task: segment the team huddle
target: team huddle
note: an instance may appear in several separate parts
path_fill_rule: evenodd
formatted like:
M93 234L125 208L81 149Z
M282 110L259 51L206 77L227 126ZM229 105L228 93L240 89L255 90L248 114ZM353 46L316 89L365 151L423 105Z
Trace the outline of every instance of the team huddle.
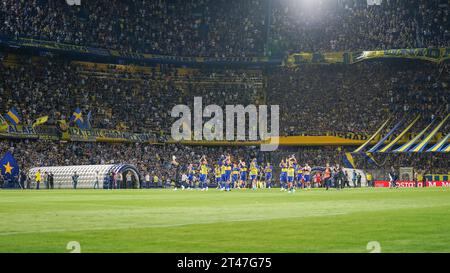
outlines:
M195 187L193 185L197 182L201 190L208 190L208 180L208 174L213 173L217 188L223 191L229 191L233 189L241 189L250 188L254 190L261 188L273 188L275 183L273 175L274 170L272 164L268 162L264 164L260 165L256 158L252 159L248 165L244 160L233 161L230 155L220 157L217 163L213 166L209 165L206 155L202 157L198 164L189 164L186 169L186 174L182 174L181 185L182 189ZM279 180L281 191L295 192L296 188L311 188L311 168L307 163L302 167L298 162L294 155L293 155L279 162L280 172ZM316 172L315 182L320 183L321 174Z

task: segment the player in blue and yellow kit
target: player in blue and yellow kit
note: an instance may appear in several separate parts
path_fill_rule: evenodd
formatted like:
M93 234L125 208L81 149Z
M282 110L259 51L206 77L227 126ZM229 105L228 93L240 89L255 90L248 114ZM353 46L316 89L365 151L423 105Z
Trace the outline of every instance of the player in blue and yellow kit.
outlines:
M200 187L202 191L206 190L206 191L208 190L207 181L207 176L209 171L209 167L208 167L206 158L204 155L200 161L200 170L199 179Z
M280 185L281 191L287 190L287 167L285 162L283 158L278 166L281 168L280 177Z
M215 174L215 180L217 184L217 185L218 190L221 186L221 175L222 177L221 167L218 165L216 165L214 170Z
M240 174L240 188L244 189L246 188L247 176L247 169L246 162L242 160L241 159L239 164Z
M287 174L288 188L290 193L293 192L295 192L294 185L294 177L295 173L294 164L292 161L289 161L289 165L287 169Z
M303 188L303 169L300 164L296 164L295 168L296 170L296 178L297 188Z
M233 165L231 177L231 188L239 188L239 178L240 170L237 163L234 163Z
M250 179L252 183L252 189L255 190L256 190L257 182L258 171L258 167L256 159L257 158L253 159L250 165Z
M191 163L190 163L187 168L188 178L187 185L186 183L185 188L190 189L192 189L194 185L195 169L193 164Z
M265 169L264 168L265 176L266 187L270 189L272 186L272 180L273 168L270 163L267 163Z
M231 157L229 156L227 156L223 163L223 166L225 166L225 175L224 179L225 183L225 189L226 191L230 191L231 177L232 168L231 161Z
M225 164L222 163L220 169L221 167L221 184L220 188L221 190L225 190L226 182L227 182L226 175L226 168Z

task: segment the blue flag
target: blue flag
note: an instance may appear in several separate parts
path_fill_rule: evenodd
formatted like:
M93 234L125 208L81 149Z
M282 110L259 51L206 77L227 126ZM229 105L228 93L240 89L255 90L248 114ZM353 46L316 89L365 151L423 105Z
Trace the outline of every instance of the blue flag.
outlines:
M14 107L13 107L6 113L5 118L5 119L9 121L9 123L15 126L20 123L20 115L18 113L17 109Z
M81 111L79 107L77 107L73 113L70 119L70 122L75 123L80 129L84 129L86 128L86 124L83 118L82 112Z
M12 154L8 151L1 160L0 163L1 173L4 177L8 179L8 178L17 177L19 174L19 167L17 163Z
M353 157L352 153L347 152L343 155L342 159L343 163L346 168L349 168L356 169L356 166L355 161Z

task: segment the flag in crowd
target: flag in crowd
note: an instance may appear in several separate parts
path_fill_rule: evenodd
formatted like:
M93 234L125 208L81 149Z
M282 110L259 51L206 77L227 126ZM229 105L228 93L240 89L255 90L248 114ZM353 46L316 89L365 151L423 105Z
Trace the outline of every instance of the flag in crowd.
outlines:
M8 126L8 124L4 117L0 114L0 131L4 131L7 130Z
M76 124L80 129L84 129L86 128L86 124L83 118L82 112L80 108L78 106L73 113L70 119L70 122Z
M0 165L1 171L2 176L8 179L14 177L18 176L19 172L19 167L17 162L11 153L8 151L0 161Z
M34 127L44 124L48 121L48 115L44 116L43 116L36 119L32 126L33 127Z
M15 107L13 107L6 113L5 117L7 121L9 121L10 124L15 126L19 124L21 120L17 110Z

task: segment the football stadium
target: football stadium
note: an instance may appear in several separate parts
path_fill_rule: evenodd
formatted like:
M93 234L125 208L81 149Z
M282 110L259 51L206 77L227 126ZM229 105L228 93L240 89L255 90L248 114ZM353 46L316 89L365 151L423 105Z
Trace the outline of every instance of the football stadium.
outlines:
M0 253L424 253L450 253L450 0L110 0L1 0L0 9Z

